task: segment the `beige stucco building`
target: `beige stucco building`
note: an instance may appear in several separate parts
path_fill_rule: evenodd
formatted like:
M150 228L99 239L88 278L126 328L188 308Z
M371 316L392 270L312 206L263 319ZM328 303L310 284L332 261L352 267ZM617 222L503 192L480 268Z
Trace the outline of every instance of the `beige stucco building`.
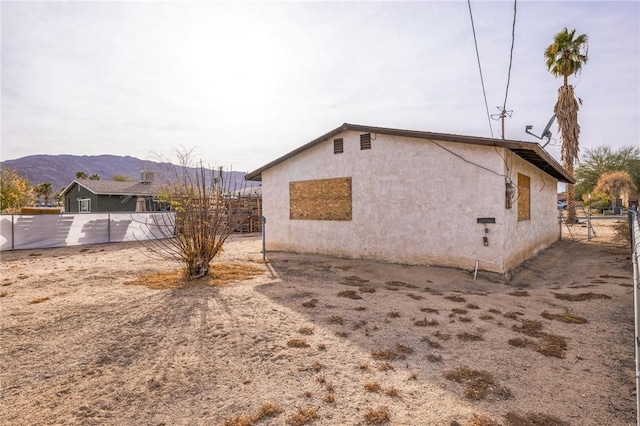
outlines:
M504 274L554 242L558 235L558 216L556 198L558 181L573 182L565 170L536 143L503 140L345 124L248 174L245 179L262 181L263 213L266 218L266 241L268 250L326 254L341 257L370 259L409 264L427 264L474 269L477 261L480 270Z

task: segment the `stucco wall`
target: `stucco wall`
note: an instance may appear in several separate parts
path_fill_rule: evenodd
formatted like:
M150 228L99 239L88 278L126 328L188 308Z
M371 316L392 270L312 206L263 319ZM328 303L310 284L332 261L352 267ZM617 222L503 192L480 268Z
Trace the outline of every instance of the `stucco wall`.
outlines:
M360 151L359 132L348 131L334 137L344 137L344 154L333 154L333 138L315 146L263 172L263 210L267 220L267 249L272 250L321 253L346 257L376 259L409 264L433 264L471 269L479 259L481 269L504 273L504 248L505 183L502 174L506 173L506 165L500 155L506 156L505 149L446 142L432 142L410 138L372 134L372 149ZM352 177L353 216L351 221L323 221L289 220L289 182L334 177ZM477 217L494 217L497 223L487 225L489 246L483 245L484 225L477 223ZM488 169L494 173L466 162L457 155Z
M509 166L509 175L513 182L517 184L517 173L530 177L530 220L518 221L517 203L519 202L518 193L513 208L506 211L505 222L505 262L504 267L505 271L509 271L541 250L547 247L557 240L558 236L557 184L557 180L553 178L511 152L507 151L506 161Z

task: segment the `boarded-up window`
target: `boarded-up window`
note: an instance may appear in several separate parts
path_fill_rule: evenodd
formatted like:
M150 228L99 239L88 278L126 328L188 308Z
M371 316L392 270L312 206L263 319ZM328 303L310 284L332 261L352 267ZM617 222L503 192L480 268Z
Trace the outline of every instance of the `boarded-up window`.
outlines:
M338 178L304 181L290 182L289 186L290 198L290 220L352 220L352 204L351 177L347 178Z
M334 139L334 154L344 153L344 143L343 138L338 138L340 139Z
M517 195L518 213L518 221L530 220L530 178L524 175L518 174L518 191Z

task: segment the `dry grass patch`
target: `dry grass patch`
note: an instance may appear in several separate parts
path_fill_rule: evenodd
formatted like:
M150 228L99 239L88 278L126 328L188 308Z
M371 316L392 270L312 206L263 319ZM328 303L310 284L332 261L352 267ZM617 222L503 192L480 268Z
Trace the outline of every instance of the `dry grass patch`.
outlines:
M317 345L317 349L321 351L327 350L326 349L326 345L322 343L321 343Z
M425 336L423 337L422 337L421 341L426 342L429 346L430 347L434 349L441 349L442 347L442 346L439 342L432 340L429 338Z
M451 334L445 333L443 333L439 331L438 331L434 333L433 336L440 340L445 341L447 341L451 339Z
M450 311L455 314L461 314L463 315L468 313L468 310L460 308L454 308Z
M484 314L479 317L482 320L488 321L489 320L493 320L494 318L493 316L486 314Z
M370 366L368 362L362 362L358 364L357 367L359 370L364 371L369 370Z
M379 351L375 351L371 353L372 358L376 360L388 360L386 361L394 360L400 358L401 358L400 355L391 349L387 349Z
M428 361L433 363L442 361L442 356L440 355L433 354L429 354L425 357Z
M298 329L298 333L305 335L312 335L314 331L314 327L304 326Z
M400 317L400 313L399 312L394 310L395 311L388 312L386 315L387 317L392 318L396 318Z
M330 394L325 394L322 399L324 402L329 403L335 403L335 397L334 395L329 393Z
M311 365L311 370L317 372L321 370L324 366L320 362L316 361L314 361Z
M462 297L464 296L456 295L446 295L448 296L444 296L444 298L451 301L460 303L464 303L466 302L466 298Z
M8 294L8 292L6 291L1 291L0 293L0 297L6 297Z
M51 299L49 298L51 297L40 297L42 298L37 298L30 301L29 304L36 304L44 302Z
M313 407L308 407L304 408L299 408L298 411L286 419L286 424L293 426L301 426L310 423L319 418L317 413L317 409Z
M303 307L312 308L316 307L317 305L318 300L314 298L304 303L302 303L302 305Z
M543 334L539 341L535 341L524 338L516 338L508 340L508 344L515 347L530 348L544 355L559 358L563 358L567 347L566 339L557 335L547 334Z
M356 307L352 310L359 311L364 311L368 308L362 306L360 307Z
M352 290L345 290L340 292L336 295L339 297L343 297L355 300L360 300L363 298L359 295L358 295L356 291Z
M525 290L518 290L508 293L509 295L517 297L526 297L530 296L529 292Z
M376 369L379 371L385 371L394 370L393 366L389 363L385 361L376 364Z
M338 337L345 338L349 336L349 333L348 333L344 331L338 331L334 334Z
M388 422L390 419L390 412L388 406L382 406L375 408L367 408L364 414L364 419L367 424L382 424Z
M505 317L505 318L517 320L519 317L524 315L524 313L516 311L511 311L513 312L508 312L502 315Z
M365 287L360 287L359 290L360 292L365 293L375 293L376 291L376 289L375 288Z
M483 335L465 332L464 332L456 335L459 340L467 342L468 341L480 341L484 340L482 336Z
M393 287L402 287L406 288L415 289L417 288L417 286L413 284L407 283L400 281L389 281L385 283L387 284L386 285Z
M369 280L356 276L349 276L342 279L348 284L346 285L359 285L370 282L369 281Z
M332 324L337 324L341 325L344 324L344 320L341 316L335 315L334 315L329 318L329 323Z
M259 421L277 416L283 412L281 408L273 404L267 403L260 406L255 414L251 416L238 416L231 418L227 418L223 419L222 426L252 426Z
M395 398L400 396L400 391L396 388L392 386L384 390L385 395L389 397Z
M526 319L521 321L521 325L513 325L511 330L533 337L540 337L543 335L542 330L543 326L542 322L533 320L528 320Z
M546 311L544 311L541 315L544 319L554 320L566 323L575 324L584 324L588 322L585 318L579 316L564 314L552 314Z
M427 320L425 317L423 320L419 320L414 322L414 326L424 327L429 326L437 326L439 325L438 321L434 320Z
M487 312L492 313L498 315L502 314L503 313L499 310L494 308L492 308L487 310L489 311Z
M465 316L460 316L462 317L458 317L459 322L468 323L473 321L472 318Z
M324 374L320 374L322 375L319 375L315 378L316 382L320 383L321 384L325 384L326 382L326 376L325 378Z
M483 415L473 414L471 418L467 422L466 426L502 426L501 424L495 421L489 417L485 415Z
M426 307L424 308L420 308L420 311L424 312L429 313L439 314L439 310L431 308Z
M556 293L552 292L553 295L558 299L566 301L583 301L597 299L611 299L611 297L607 295L603 294L591 293L593 292L576 294Z
M363 384L363 388L368 392L372 392L375 393L380 392L381 388L381 387L380 383L376 381L371 381L373 382L367 382Z
M417 380L417 376L414 372L410 372L408 375L406 380L409 381L415 381Z
M245 263L233 262L219 262L211 264L209 275L199 279L189 280L185 277L185 273L183 269L179 269L142 275L130 281L126 281L124 285L142 285L152 289L164 290L171 289L179 289L197 285L220 286L227 284L231 282L242 281L251 279L263 273L263 269Z
M407 345L400 344L396 344L396 351L401 354L406 354L404 355L412 354L414 351L415 350L411 347Z
M525 416L523 416L513 412L509 412L504 416L506 420L506 426L569 426L569 423L552 416L536 413L530 413Z
M407 296L415 300L420 300L425 298L423 296L412 293L407 293Z
M467 309L471 309L475 310L476 309L480 309L480 307L476 304L472 303L468 303L466 306Z
M288 347L297 348L305 348L309 347L309 345L305 339L293 338L288 341L287 344Z
M505 387L497 385L493 377L489 372L470 369L466 367L460 367L456 369L447 371L444 374L446 379L465 385L464 396L473 400L481 400L491 395L501 398L509 398L512 396L510 390Z

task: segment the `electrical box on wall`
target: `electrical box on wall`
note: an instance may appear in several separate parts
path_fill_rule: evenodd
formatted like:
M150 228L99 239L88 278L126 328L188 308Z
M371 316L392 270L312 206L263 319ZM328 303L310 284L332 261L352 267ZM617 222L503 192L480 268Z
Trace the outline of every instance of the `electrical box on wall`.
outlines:
M489 217L485 218L477 218L477 223L488 224L495 224L495 218Z

